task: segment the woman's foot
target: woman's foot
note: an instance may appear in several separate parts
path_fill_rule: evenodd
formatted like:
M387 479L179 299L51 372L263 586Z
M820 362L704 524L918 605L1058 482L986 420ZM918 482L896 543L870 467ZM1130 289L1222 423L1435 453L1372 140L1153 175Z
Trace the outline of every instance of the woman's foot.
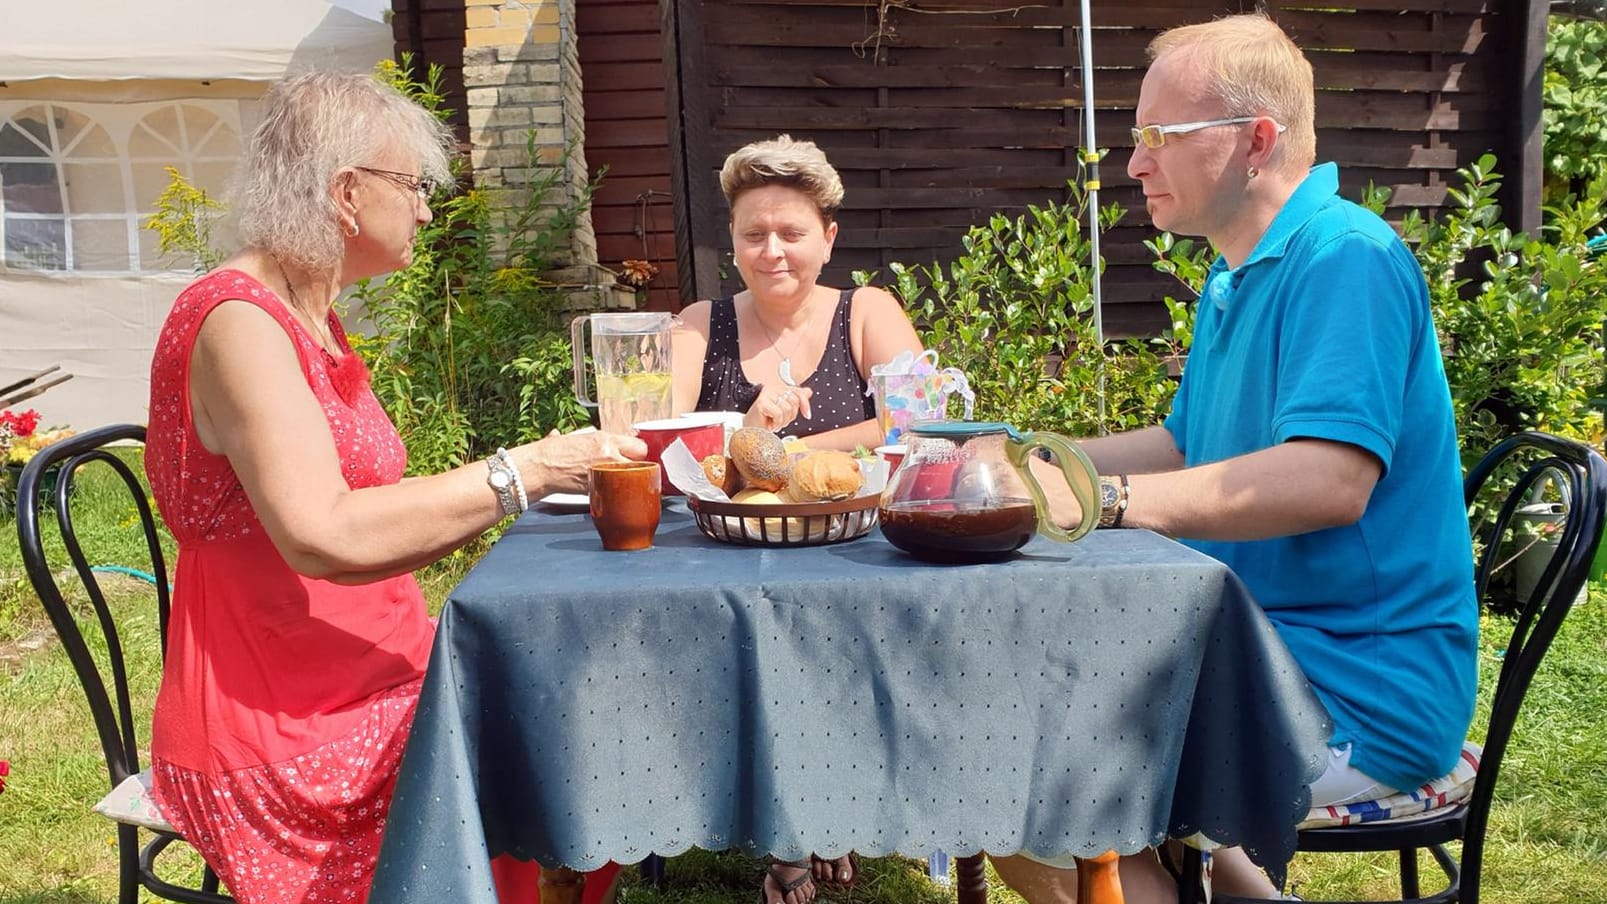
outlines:
M795 863L783 861L774 861L769 866L761 884L761 895L760 904L807 904L816 898L817 889L811 863Z
M851 853L830 861L811 854L811 867L814 880L821 884L832 884L848 887L852 886L858 877L858 865L857 860Z

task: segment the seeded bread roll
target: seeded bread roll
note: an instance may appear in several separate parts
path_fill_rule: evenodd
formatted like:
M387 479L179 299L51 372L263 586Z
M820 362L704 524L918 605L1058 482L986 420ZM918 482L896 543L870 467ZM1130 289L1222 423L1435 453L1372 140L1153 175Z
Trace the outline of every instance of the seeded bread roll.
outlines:
M775 492L784 488L789 483L790 463L782 442L776 434L758 427L743 427L734 433L729 443L729 456L746 486Z
M722 454L716 453L704 458L701 462L702 469L710 483L721 490L729 497L734 496L742 486L739 472L729 458Z
M858 463L848 452L826 450L806 453L794 461L787 491L790 496L800 502L833 501L850 498L858 492L863 482Z

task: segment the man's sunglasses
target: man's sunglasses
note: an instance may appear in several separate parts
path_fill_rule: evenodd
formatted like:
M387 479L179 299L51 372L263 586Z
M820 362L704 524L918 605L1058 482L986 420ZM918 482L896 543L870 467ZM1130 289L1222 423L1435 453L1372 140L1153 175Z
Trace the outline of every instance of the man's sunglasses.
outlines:
M1141 145L1151 150L1163 147L1166 143L1166 136L1173 134L1185 134L1208 128L1252 122L1263 117L1250 116L1163 125L1152 125L1131 128L1131 134L1135 147ZM1284 133L1288 127L1274 121L1278 134Z

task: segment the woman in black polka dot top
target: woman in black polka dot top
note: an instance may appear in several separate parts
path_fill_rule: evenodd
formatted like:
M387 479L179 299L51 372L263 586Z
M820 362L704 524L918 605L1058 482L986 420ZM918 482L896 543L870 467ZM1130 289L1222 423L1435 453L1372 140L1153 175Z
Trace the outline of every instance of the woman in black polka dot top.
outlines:
M730 208L735 263L747 289L730 298L700 301L683 310L673 349L675 411L744 411L746 424L806 438L812 448L849 450L880 445L883 439L875 421L874 400L865 393L871 368L907 351L919 355L923 347L897 299L880 288L834 289L816 283L838 233L834 215L841 203L844 188L838 175L815 144L782 136L743 147L726 159L720 182Z

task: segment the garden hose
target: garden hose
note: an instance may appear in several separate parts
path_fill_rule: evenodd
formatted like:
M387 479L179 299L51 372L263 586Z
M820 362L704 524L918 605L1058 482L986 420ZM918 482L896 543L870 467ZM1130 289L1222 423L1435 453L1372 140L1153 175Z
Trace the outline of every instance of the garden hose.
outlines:
M119 565L98 565L90 567L92 572L124 574L141 580L153 585L157 583L154 575L147 572ZM172 590L171 584L168 590Z

